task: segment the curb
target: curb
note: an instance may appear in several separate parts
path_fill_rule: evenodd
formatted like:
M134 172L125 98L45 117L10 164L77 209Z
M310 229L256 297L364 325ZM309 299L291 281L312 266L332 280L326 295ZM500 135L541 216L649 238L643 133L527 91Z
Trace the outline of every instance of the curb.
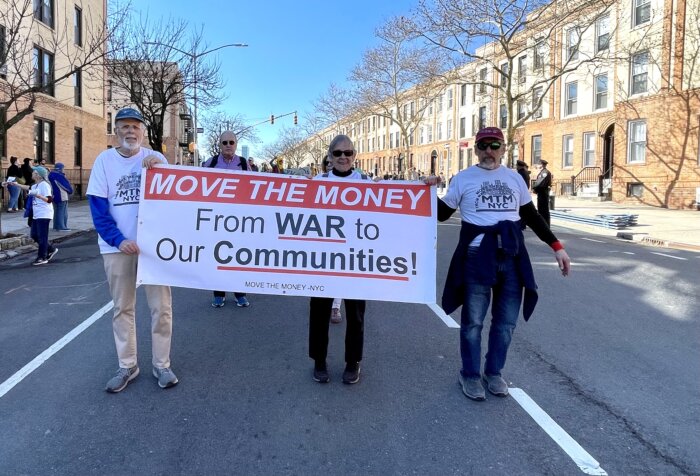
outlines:
M17 256L29 253L37 250L37 246L30 237L29 235L23 234L12 237L3 239L2 240L3 242L0 249L0 262L13 258ZM56 237L50 240L53 243L60 243L68 239L92 232L94 228L73 231L64 235Z
M623 239L633 241L644 245L689 251L700 252L700 245L678 242L651 237L644 233L618 232L616 237Z

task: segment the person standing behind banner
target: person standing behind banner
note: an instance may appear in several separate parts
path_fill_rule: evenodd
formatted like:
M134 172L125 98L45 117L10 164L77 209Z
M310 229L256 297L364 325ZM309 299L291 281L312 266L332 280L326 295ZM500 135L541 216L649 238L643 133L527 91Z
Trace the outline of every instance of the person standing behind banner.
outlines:
M320 383L328 383L330 379L326 362L328 347L330 318L334 297L311 297L310 301L309 316L309 357L314 360L313 379ZM358 382L360 377L360 364L363 354L364 332L364 320L366 305L366 300L344 299L346 316L345 357L346 363L342 378L344 384L354 384ZM352 140L347 135L338 135L330 143L327 157L331 163L331 168L328 172L316 175L312 180L370 180L367 176L353 169L356 153Z
M49 180L51 184L54 198L54 207L55 213L53 229L57 231L70 231L67 225L68 212L67 207L70 196L73 192L73 187L65 176L64 171L64 164L59 162L55 164L54 170L49 175Z
M112 393L120 392L139 374L135 316L137 263L140 250L136 242L142 168L151 168L159 164L167 164L165 157L160 153L141 147L145 136L146 124L140 112L132 108L124 108L117 112L114 120L119 147L109 148L98 155L92 169L87 189L87 194L111 295L114 303L112 326L119 364L119 368L115 376L106 383L105 391ZM172 333L172 300L170 286L144 285L147 300L151 315L152 361L152 373L161 388L169 388L180 382L171 368L170 356Z
M220 154L212 157L203 164L204 167L228 170L240 170L244 171L248 170L246 158L236 155L237 142L237 137L235 133L231 131L224 131L219 137ZM219 308L225 306L225 291L213 291L212 307ZM249 307L250 303L247 298L245 293L234 292L237 307Z
M248 159L248 169L253 172L258 172L259 170L258 166L255 163L253 158L251 157L249 158Z

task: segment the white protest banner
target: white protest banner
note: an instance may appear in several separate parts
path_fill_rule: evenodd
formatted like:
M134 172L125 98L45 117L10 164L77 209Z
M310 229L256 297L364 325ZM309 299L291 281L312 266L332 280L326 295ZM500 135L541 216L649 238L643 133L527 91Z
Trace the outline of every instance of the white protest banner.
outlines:
M138 227L139 262L137 282L201 289L283 295L335 297L421 303L435 303L436 247L436 200L434 190L424 184L399 181L314 180L283 175L169 166L159 166L142 174Z

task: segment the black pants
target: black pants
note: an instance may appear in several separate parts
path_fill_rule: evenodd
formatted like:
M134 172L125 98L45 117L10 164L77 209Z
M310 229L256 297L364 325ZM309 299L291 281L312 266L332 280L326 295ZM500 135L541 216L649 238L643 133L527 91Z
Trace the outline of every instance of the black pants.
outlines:
M312 297L310 301L309 336L309 357L316 361L325 361L327 356L329 327L333 298L326 298ZM346 319L345 350L345 361L348 363L361 362L363 353L364 329L364 320L366 301L360 300L344 299Z
M549 198L549 191L536 191L537 197L537 209L539 213L544 219L548 226L550 226L550 221Z
M226 294L225 291L213 291L214 297L225 297ZM246 296L246 293L235 293L234 291L234 296L237 298Z

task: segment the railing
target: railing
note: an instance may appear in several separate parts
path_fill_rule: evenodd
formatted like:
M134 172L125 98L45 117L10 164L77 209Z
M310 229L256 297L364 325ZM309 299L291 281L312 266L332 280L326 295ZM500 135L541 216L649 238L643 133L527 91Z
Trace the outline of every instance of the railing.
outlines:
M576 196L583 185L593 183L598 184L599 194L600 196L600 192L602 172L600 167L591 166L593 167L585 167L576 175L571 177L571 195Z

